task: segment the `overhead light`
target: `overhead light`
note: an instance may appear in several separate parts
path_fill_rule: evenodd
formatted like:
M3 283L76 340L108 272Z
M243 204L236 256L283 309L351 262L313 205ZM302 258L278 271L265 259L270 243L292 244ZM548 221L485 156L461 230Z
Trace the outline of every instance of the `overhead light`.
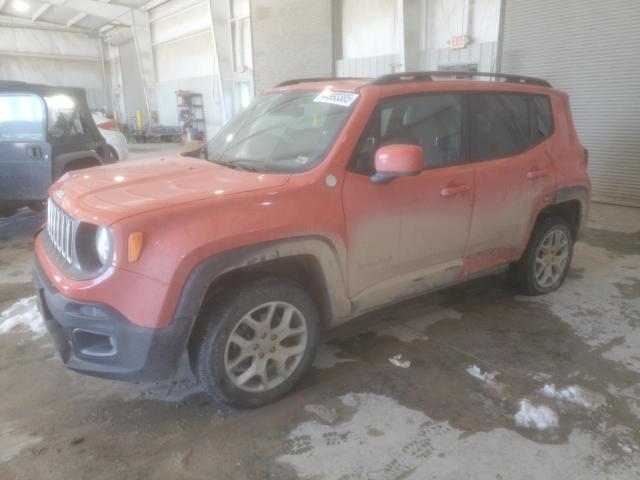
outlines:
M14 0L13 4L13 9L21 13L27 12L31 7L29 3L24 0Z

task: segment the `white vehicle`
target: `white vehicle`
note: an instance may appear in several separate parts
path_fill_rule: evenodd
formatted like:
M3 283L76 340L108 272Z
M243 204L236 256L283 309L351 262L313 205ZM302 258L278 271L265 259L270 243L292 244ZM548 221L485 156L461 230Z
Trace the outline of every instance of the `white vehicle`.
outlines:
M114 120L106 116L101 112L92 112L92 116L101 134L104 138L110 148L110 163L126 160L128 156L128 146L126 138L118 129Z

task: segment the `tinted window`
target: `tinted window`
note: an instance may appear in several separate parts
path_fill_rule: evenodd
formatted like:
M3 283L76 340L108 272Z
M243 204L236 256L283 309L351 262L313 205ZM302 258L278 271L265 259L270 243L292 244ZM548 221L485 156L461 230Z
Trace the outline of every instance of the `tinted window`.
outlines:
M549 98L543 95L534 95L530 96L531 102L533 125L532 123L532 140L533 144L537 144L550 136L553 131L553 122Z
M469 103L470 115L470 151L471 159L475 161L505 157L515 155L529 149L529 115L527 95L513 94L471 94Z
M38 97L31 95L8 95L6 96L0 96L0 142L20 142L41 141L43 138L43 122L44 116L42 103Z
M462 125L462 95L446 94L429 94L431 95L403 97L384 101L374 114L356 151L353 169L359 172L369 174L373 173L375 152L381 146L395 144L408 144L421 145L424 149L424 168L440 167L459 163L461 159Z

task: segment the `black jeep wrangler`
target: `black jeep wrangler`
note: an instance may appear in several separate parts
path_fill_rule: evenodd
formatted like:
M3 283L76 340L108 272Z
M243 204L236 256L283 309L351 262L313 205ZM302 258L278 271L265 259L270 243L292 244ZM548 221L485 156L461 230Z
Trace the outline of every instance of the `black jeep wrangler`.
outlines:
M26 206L39 211L44 204L49 186L67 171L109 163L109 149L93 120L86 101L85 90L78 88L56 87L9 81L0 81L0 216L8 216L21 207Z

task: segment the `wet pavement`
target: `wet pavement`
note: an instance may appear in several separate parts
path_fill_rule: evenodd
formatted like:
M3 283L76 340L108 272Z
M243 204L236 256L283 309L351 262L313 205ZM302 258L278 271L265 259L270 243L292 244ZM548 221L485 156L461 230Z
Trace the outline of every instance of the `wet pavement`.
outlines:
M313 370L291 394L277 403L252 411L234 410L211 401L198 387L184 364L175 380L154 384L134 385L82 376L64 369L43 330L30 287L31 239L43 216L24 210L0 221L0 478L7 479L149 479L305 479L324 480L387 479L499 479L640 478L640 209L595 205L590 223L576 249L573 266L565 285L554 294L533 298L519 297L508 289L502 276L483 279L369 314L333 332L321 348Z

